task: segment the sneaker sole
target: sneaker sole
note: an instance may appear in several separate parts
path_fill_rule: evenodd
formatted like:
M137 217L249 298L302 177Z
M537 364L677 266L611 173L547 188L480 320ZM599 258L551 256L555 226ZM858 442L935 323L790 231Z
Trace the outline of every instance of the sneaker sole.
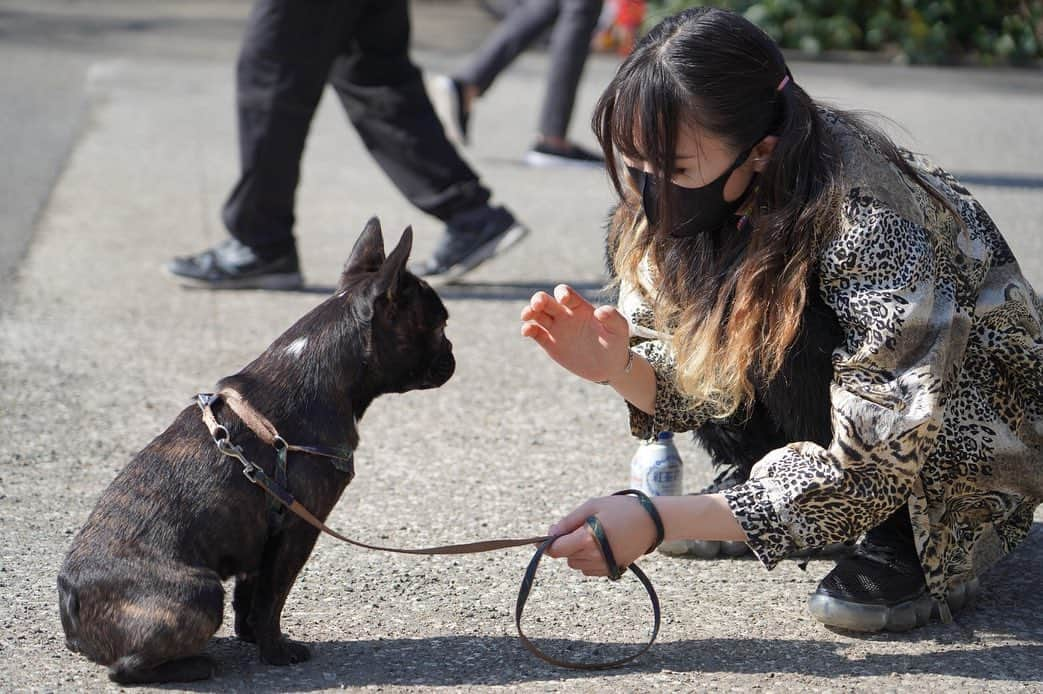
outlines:
M176 274L165 268L167 274L184 286L189 288L219 290L244 289L255 289L277 291L283 291L299 289L304 285L302 273L290 273L274 274L255 277L214 281L201 280Z
M854 632L871 633L883 631L902 632L924 626L939 616L935 603L931 596L925 593L915 599L891 606L854 603L814 592L808 599L808 610L815 619L827 626ZM946 598L951 613L955 613L974 600L979 590L978 578L955 587Z
M530 166L537 168L549 168L556 167L573 168L596 169L604 169L604 162L599 162L583 161L532 151L528 151L524 158L525 163Z
M529 232L528 228L517 222L499 235L491 239L477 249L470 255L440 275L436 279L429 277L424 279L434 286L438 286L452 283L458 280L464 275L488 260L505 252L520 242Z
M433 104L450 138L459 144L468 145L467 138L460 125L461 115L459 104L456 97L456 91L451 78L439 75L433 78L431 82L431 93Z

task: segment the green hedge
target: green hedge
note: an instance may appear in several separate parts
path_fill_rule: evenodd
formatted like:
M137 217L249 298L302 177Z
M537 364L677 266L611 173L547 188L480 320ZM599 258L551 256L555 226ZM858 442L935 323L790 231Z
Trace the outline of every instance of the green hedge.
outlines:
M881 51L912 62L947 63L975 62L984 63L1033 64L1043 56L1043 0L708 0L701 2L686 0L652 0L648 16L649 26L669 14L695 5L711 5L736 11L761 27L785 48L797 49L813 55L830 50L858 50Z

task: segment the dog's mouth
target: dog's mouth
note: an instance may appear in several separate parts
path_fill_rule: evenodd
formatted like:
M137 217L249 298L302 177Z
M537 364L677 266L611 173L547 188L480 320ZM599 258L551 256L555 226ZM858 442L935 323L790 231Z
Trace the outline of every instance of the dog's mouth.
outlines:
M441 386L449 380L455 371L455 359L451 351L446 351L439 356L434 362L429 369L423 380L421 388L433 388Z

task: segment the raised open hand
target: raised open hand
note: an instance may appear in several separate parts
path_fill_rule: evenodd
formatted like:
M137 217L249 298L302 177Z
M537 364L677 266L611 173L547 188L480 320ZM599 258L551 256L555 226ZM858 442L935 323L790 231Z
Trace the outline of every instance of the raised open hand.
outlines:
M557 285L552 296L544 292L536 292L521 313L522 335L536 341L554 361L578 376L593 381L607 381L622 373L628 361L629 326L626 320L613 306L601 306L596 308L575 290L567 285Z

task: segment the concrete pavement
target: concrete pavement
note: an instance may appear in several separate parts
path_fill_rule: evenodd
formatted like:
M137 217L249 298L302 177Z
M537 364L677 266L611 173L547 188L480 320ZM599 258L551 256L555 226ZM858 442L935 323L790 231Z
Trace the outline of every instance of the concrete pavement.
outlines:
M199 391L242 366L334 285L342 263L368 215L380 214L389 245L407 223L417 230L416 254L429 253L440 225L410 207L378 171L331 97L324 100L309 141L298 205L298 234L309 290L300 293L208 292L180 290L159 273L159 264L174 254L202 249L222 237L218 209L236 173L232 67L244 2L96 2L0 2L0 18L23 28L3 48L83 66L75 87L89 96L82 127L66 124L76 141L52 189L40 182L33 193L46 202L0 314L0 689L6 691L113 691L102 669L64 650L53 581L68 543L113 475ZM642 562L664 601L661 641L636 666L604 673L572 673L541 664L514 637L511 611L528 550L452 559L419 559L365 552L322 539L291 595L282 623L289 636L310 643L314 659L293 669L268 667L224 625L208 649L222 667L217 679L170 691L275 691L476 689L674 691L1041 691L1043 528L1038 522L1024 548L986 576L979 605L948 626L935 625L904 635L861 638L826 631L807 615L802 603L831 563L813 560L805 573L791 561L769 573L751 560L703 562L652 557ZM604 388L575 381L518 336L517 313L531 292L565 281L592 294L602 281L601 226L611 195L601 172L531 170L519 164L536 122L545 58L525 55L480 104L468 158L494 190L534 231L519 249L482 267L465 285L445 289L459 372L443 389L379 399L362 422L357 476L329 523L359 538L413 546L538 532L583 499L624 487L632 451L623 405ZM1038 290L1043 286L1041 74L797 63L792 72L812 94L839 104L882 111L909 129L898 138L965 177L999 224ZM599 658L644 638L649 615L638 584L584 580L548 561L530 601L528 631L548 644ZM416 5L417 61L430 70L450 69L487 24L467 2ZM574 133L592 145L585 117L615 66L613 58L597 58L590 67L580 94ZM681 439L690 490L709 478L702 454ZM19 178L10 170L3 173L5 189Z

